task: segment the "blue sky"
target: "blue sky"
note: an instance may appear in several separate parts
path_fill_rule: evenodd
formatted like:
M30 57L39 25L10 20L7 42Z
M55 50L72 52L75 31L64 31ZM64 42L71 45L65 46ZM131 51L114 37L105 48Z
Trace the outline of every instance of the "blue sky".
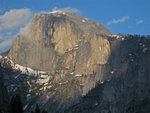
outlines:
M75 10L79 10L80 11L79 15L89 18L102 24L108 28L112 33L116 34L120 33L131 34L137 34L146 35L150 34L150 0L0 0L0 52L8 49L11 45L13 37L19 32L20 28L24 27L28 22L31 18L33 14L38 12L45 11L52 11L55 6L59 9L66 8L71 10L71 8ZM12 23L16 23L12 25L11 26ZM16 19L11 19L11 18L15 18Z

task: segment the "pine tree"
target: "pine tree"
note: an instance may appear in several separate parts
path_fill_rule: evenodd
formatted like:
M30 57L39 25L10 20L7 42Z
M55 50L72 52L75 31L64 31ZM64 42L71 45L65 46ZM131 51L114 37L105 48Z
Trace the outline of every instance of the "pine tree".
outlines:
M0 113L2 113L1 109L0 108Z
M8 110L9 108L9 113L23 113L23 109L21 100L20 95L16 94L18 95L13 96L10 102L9 106Z
M40 110L38 104L36 104L36 106L35 113L40 113Z
M32 110L31 113L34 113Z
M43 110L42 113L49 113L47 111Z

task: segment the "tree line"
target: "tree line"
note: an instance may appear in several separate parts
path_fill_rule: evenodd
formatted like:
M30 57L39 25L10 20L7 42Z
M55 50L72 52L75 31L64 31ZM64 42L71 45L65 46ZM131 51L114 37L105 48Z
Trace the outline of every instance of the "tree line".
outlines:
M20 95L16 94L16 95L12 97L10 102L8 106L8 110L7 113L24 113L23 108L23 107ZM40 108L39 110L39 106L37 103L36 106L35 111L31 111L31 113L49 113L45 110L44 110L41 112ZM0 108L0 113L5 113L1 111L1 110Z

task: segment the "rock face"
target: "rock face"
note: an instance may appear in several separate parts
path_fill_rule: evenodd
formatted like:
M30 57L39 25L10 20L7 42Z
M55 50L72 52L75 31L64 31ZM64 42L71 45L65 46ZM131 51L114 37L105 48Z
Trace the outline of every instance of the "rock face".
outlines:
M113 34L110 31L100 24L86 18L76 15L64 12L56 12L58 13L44 14L37 14L33 16L32 22L28 25L26 29L23 29L16 39L8 55L11 60L16 63L23 66L32 68L33 69L47 72L52 78L49 83L54 91L46 93L41 93L44 95L36 102L40 104L44 104L43 108L47 109L51 109L51 112L56 112L60 110L64 110L64 108L68 108L72 104L77 102L81 96L86 94L91 88L95 87L96 81L103 79L103 75L100 76L95 74L97 70L103 69L103 66L99 66L106 64L110 53L110 44L106 37ZM40 100L46 97L49 97L44 102ZM96 75L91 78L90 76L94 74ZM38 87L44 87L43 85Z
M130 113L137 112L148 113L150 100L150 60L149 61L150 53L150 39L137 36L125 36L119 35L115 36L108 30L100 24L86 18L80 17L80 16L64 12L55 12L57 13L43 14L36 14L33 18L32 22L24 29L21 32L17 37L11 49L8 54L8 57L3 58L2 61L3 67L11 67L9 75L6 70L4 71L5 77L5 82L10 95L20 92L23 98L25 112L31 112L36 104L40 105L41 109L45 109L51 113ZM20 69L17 72L12 69Z
M77 67L81 67L76 69L75 68L76 73L80 73L82 74L86 73L90 73L97 67L94 65L101 64L105 64L107 61L108 57L110 53L110 46L108 40L102 37L101 35L111 35L112 33L103 26L100 24L88 19L81 17L80 16L68 13L62 13L57 12L59 13L45 14L36 14L33 18L31 23L26 30L23 31L16 39L10 51L8 56L9 56L11 60L23 66L31 67L31 68L44 71L48 71L49 73L54 74L55 71L60 58L61 57L62 59L62 56L67 56L63 60L65 66L69 68L70 66ZM74 60L77 59L79 60Z

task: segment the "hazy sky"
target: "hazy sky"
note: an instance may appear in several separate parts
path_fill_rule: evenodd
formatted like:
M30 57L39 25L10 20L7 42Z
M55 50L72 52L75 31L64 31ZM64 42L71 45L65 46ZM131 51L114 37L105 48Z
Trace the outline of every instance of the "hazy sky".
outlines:
M102 24L108 28L112 33L116 34L120 33L131 34L137 34L146 35L150 34L150 0L0 0L0 52L7 50L11 45L16 34L19 32L20 28L24 27L31 19L32 15L38 12L49 12L53 10L54 9L63 9L78 13L80 15L89 18Z

